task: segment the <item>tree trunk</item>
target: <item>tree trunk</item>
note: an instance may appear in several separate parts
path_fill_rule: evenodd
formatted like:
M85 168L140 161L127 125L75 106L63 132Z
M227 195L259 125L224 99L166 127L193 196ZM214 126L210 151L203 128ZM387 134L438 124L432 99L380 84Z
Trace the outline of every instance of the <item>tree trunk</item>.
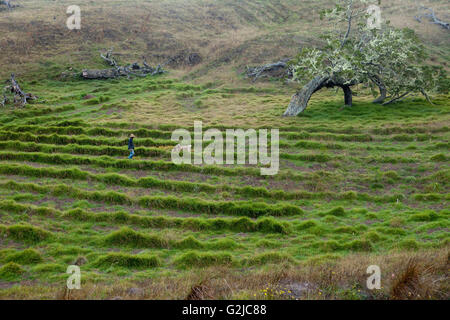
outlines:
M352 91L350 87L351 86L342 86L342 88L344 92L345 105L348 106L352 106Z
M370 76L371 81L378 86L380 94L380 96L371 102L376 104L384 102L387 96L387 90L384 84L380 78L376 75L371 75L373 76Z
M327 77L317 76L304 86L302 90L293 95L289 105L283 116L296 116L305 110L312 95L319 90L324 87L325 83L330 79Z

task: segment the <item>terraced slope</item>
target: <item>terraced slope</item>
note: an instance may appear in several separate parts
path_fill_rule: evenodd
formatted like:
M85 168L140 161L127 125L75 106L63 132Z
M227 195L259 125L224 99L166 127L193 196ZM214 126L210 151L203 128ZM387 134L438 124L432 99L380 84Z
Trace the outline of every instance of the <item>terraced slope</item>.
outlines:
M245 87L229 88L212 84L192 85L167 77L151 79L123 80L25 83L29 90L47 99L45 105L5 111L0 115L0 271L1 295L11 297L53 297L65 285L67 265L77 262L81 265L83 286L102 285L129 287L141 281L172 279L175 287L151 293L150 297L183 298L202 272L223 274L230 273L239 279L279 269L294 270L304 264L328 262L351 255L385 257L397 252L408 254L417 250L430 253L448 249L449 211L449 111L448 96L436 97L434 106L419 99L410 99L390 107L374 106L367 102L371 98L361 95L353 108L341 110L339 96L332 92L324 92L315 97L307 113L294 119L280 118L289 96L286 89ZM169 139L173 130L180 127L192 129L193 120L203 120L205 126L220 128L280 128L280 174L264 178L256 166L210 166L174 165L170 160L170 151L175 143ZM258 286L241 284L218 296L231 298L266 297ZM131 132L136 135L136 159L127 160L126 138ZM324 288L320 287L314 294L318 298ZM356 298L366 297L355 289ZM85 295L100 297L91 292Z

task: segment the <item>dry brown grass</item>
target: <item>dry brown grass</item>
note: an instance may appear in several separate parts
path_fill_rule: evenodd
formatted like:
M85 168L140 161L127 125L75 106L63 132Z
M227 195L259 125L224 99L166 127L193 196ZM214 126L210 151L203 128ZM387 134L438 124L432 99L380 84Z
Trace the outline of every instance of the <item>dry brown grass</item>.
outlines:
M153 63L159 62L184 50L199 53L204 59L200 65L193 67L181 67L172 74L176 76L188 75L229 82L236 77L235 69L240 70L248 64L256 64L294 55L300 46L314 43L324 27L319 18L319 9L330 2L324 0L308 1L275 0L262 2L254 0L247 1L211 0L132 1L103 0L99 1L80 0L76 3L82 8L82 31L69 31L65 25L67 17L65 10L74 1L64 0L51 2L42 0L21 0L22 7L8 12L0 12L0 26L2 33L0 40L0 77L14 70L19 76L30 71L38 72L44 68L47 61L55 62L60 68L73 67L77 68L98 66L100 62L98 51L112 46L125 62L139 60L143 54ZM382 1L383 17L392 21L395 26L414 28L424 40L433 45L435 56L443 55L450 42L448 32L425 21L420 24L413 19L418 3L414 0ZM448 20L449 5L444 1L420 1L436 9L440 18Z
M187 299L192 300L219 299L347 299L356 297L360 299L449 299L449 249L445 249L412 252L395 252L384 255L353 254L339 259L326 259L309 261L296 266L273 265L266 269L258 271L248 270L243 273L234 271L225 267L215 267L193 272L188 272L179 277L166 277L138 282L122 282L97 285L92 283L82 284L82 289L69 291L36 283L6 289L1 292L0 298L23 299L68 299L72 300L85 299ZM366 270L369 265L379 265L381 269L381 290L371 290L366 288L367 275ZM274 287L279 294L269 296L263 294Z

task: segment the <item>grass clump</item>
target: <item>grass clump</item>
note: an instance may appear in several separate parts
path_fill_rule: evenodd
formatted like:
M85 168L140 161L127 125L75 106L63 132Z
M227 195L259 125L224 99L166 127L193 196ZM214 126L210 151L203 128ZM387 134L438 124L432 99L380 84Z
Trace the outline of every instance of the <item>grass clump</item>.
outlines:
M216 265L231 265L234 261L232 255L228 253L203 253L195 251L190 251L177 258L174 262L177 265L181 267L206 267Z
M25 273L25 270L18 264L14 262L9 262L0 268L0 279L10 281L18 280L19 279L21 275Z
M54 263L47 263L43 264L39 264L32 268L32 272L41 273L64 273L66 270L65 266L60 264Z
M268 253L263 253L251 258L247 259L242 262L243 265L253 266L254 265L259 265L286 263L293 263L294 259L291 257L287 255L276 252L266 252Z
M5 231L8 237L14 240L30 244L37 243L45 240L51 237L51 233L38 227L22 224L14 225L5 228Z
M322 214L323 215L328 215L340 217L340 216L344 216L346 213L344 208L342 207L336 207Z
M109 254L101 256L95 261L94 266L103 268L116 267L121 267L133 269L137 269L152 268L157 267L163 264L157 256L141 254L142 255L135 255L123 253L109 253Z
M402 249L411 250L415 250L419 249L419 243L414 239L404 239L398 243L398 247Z
M168 244L166 240L158 236L152 235L147 235L137 232L132 229L128 227L124 227L112 233L105 237L105 244L124 246L136 247L161 248L165 248Z
M275 241L268 240L264 239L260 240L256 243L257 248L258 247L263 248L277 248L281 246L281 244Z
M175 243L174 242L174 247L181 249L200 249L204 248L205 245L200 241L196 239L192 236L189 236Z
M316 227L320 226L318 225L320 224L316 221L312 220L307 220L302 222L296 226L296 229L300 231L300 230L304 230Z
M431 157L430 160L434 162L443 162L447 161L447 156L445 154L439 153L441 154L437 154Z
M29 264L34 264L39 263L43 260L41 255L37 250L33 249L27 249L20 251L11 253L6 256L4 260L6 262L13 262L24 265Z
M365 239L363 240L356 239L358 240L355 240L345 243L343 247L346 249L353 251L371 251L373 250L373 246L370 240Z

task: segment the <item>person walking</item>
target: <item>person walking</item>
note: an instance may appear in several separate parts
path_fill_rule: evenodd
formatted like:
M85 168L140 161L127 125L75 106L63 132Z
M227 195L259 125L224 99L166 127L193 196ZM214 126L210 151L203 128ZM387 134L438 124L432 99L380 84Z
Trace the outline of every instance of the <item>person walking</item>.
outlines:
M128 158L128 159L132 159L135 154L134 149L135 149L133 140L135 137L132 133L129 138L128 147L129 152L130 150L130 154Z

